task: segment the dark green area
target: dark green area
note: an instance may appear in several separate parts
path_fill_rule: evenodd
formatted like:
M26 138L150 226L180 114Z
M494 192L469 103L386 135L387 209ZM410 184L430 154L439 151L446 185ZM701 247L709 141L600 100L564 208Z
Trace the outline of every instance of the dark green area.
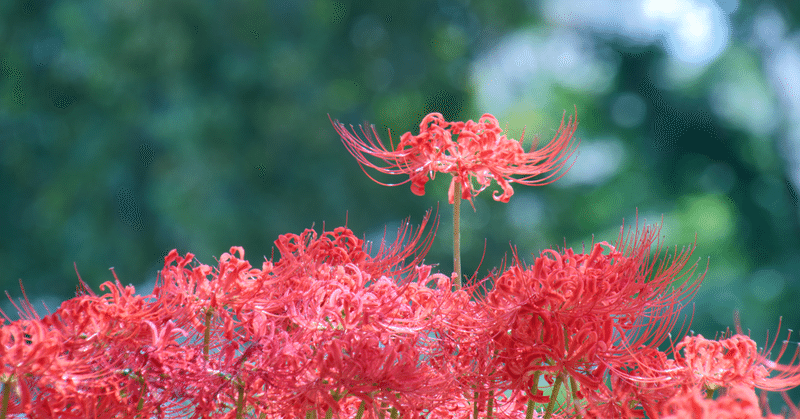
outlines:
M800 228L796 185L792 185L780 143L787 136L785 122L768 134L732 123L715 111L714 89L720 78L731 77L772 90L763 73L768 64L750 42L749 28L758 9L744 2L731 17L733 24L729 47L697 77L679 88L665 87L658 75L667 55L660 42L637 44L577 27L618 69L610 88L599 92L554 85L547 105L520 101L504 113L482 107L470 65L497 47L513 31L549 32L558 29L531 3L484 0L445 2L251 1L10 1L0 4L0 258L2 288L18 298L20 279L34 301L47 297L51 306L73 295L77 280L73 264L92 287L112 279L111 266L123 283L143 284L153 280L169 249L193 253L207 264L234 245L243 246L251 263L258 267L279 234L347 224L358 234L376 240L387 224L389 236L405 216L418 224L427 209L438 207L441 220L438 238L425 261L450 271L451 212L446 202L447 176L435 179L424 197L413 196L407 185L389 188L371 182L341 144L327 116L349 123L373 122L384 139L414 130L425 113L437 111L454 120L475 119L491 111L515 134L529 121L526 132L550 139L563 109L578 108L582 148L610 135L619 140L624 158L618 170L601 182L518 188L509 205L492 201L488 190L475 200L476 212L463 205L464 272L473 273L486 249L479 275L498 265L514 244L525 259L547 247L616 239L621 221L633 224L636 210L651 223L665 219L663 246L685 246L697 238L695 257L703 270L710 256L709 275L695 298L693 331L709 336L733 326L733 310L740 310L743 325L760 342L774 334L780 315L785 328L799 329ZM611 111L625 91L641 96L646 108L643 122L627 127L612 123ZM776 5L790 31L798 31L798 10ZM538 220L525 227L524 219L532 210ZM404 181L380 176L385 183Z

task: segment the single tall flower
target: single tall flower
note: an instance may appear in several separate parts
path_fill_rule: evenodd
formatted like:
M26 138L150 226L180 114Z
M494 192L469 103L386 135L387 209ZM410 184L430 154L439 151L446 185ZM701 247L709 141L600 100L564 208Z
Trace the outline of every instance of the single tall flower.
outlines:
M565 112L556 135L545 147L534 151L538 141L534 141L530 152L525 152L521 144L522 140L509 139L502 131L496 118L490 114L484 114L478 121L456 122L447 122L440 113L431 113L422 119L418 136L408 132L402 135L396 148L391 141L388 149L379 138L374 127L360 129L365 139L361 139L352 125L350 131L338 121L332 123L350 153L354 156L364 172L374 181L382 185L394 186L411 181L411 191L417 195L424 195L426 182L434 178L437 172L452 174L448 195L449 204L453 204L453 264L456 288L461 288L460 237L459 224L461 199L468 199L472 205L472 198L488 187L493 179L501 186L503 192L494 191L493 199L507 203L513 194L512 182L527 185L545 185L558 179L567 171L561 171L573 154L576 146L572 139L577 123L577 110L564 126ZM409 179L399 183L389 184L380 182L367 173L365 166L387 174L408 174ZM371 162L368 155L384 161L386 165Z
M495 191L492 196L497 201L508 202L513 193L512 183L527 185L542 185L554 182L567 171L561 171L577 148L572 140L577 124L577 111L564 125L564 116L555 137L543 148L536 150L536 139L529 152L525 152L521 145L522 137L518 140L507 138L494 115L486 113L476 122L447 122L440 113L430 113L422 119L418 136L408 132L402 135L396 147L390 142L390 148L386 147L378 137L374 125L369 128L359 127L365 139L359 137L352 125L350 131L338 121L332 122L347 149L356 159L362 168L369 167L386 174L402 174L410 176L408 180L394 184L383 183L368 175L373 180L382 185L394 186L411 182L411 190L415 195L425 194L425 184L434 178L437 172L448 173L453 176L448 193L449 203L454 204L459 189L462 198L470 200L488 187L493 179L501 186L503 192ZM384 161L386 165L371 162L367 155Z

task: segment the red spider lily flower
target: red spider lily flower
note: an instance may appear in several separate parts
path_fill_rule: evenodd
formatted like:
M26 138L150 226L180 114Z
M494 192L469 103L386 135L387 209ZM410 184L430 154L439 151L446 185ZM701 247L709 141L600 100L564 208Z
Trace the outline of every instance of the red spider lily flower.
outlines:
M422 262L432 243L438 224L438 215L433 216L432 227L424 234L432 213L428 210L419 227L415 229L410 225L410 219L403 219L393 242L387 242L385 234L374 256L370 256L373 244L360 239L348 227L338 227L331 231L323 231L320 235L312 229L307 229L299 235L290 233L282 235L274 242L281 255L281 259L275 264L275 269L279 271L289 268L293 269L302 266L306 269L315 269L324 264L329 266L353 264L374 276L384 275L391 276L402 275L409 272Z
M783 416L768 413L766 416L762 416L762 410L759 403L759 399L752 387L737 385L729 388L726 392L716 399L710 399L704 396L701 392L694 388L685 388L664 404L660 418L669 419L783 419Z
M0 357L5 370L3 375L17 384L18 398L9 400L9 411L29 414L33 417L77 417L130 417L140 414L148 416L163 404L165 393L157 390L164 381L158 374L149 375L154 369L165 367L171 372L182 369L192 352L192 348L178 348L177 339L186 336L161 314L149 298L135 295L133 287L124 287L117 281L102 284L109 292L101 297L89 292L64 302L54 313L41 318L26 310L33 319L14 322L0 330L3 342ZM13 335L20 330L26 338ZM22 354L27 361L14 360Z
M588 391L596 391L602 386L606 372L625 375L626 369L637 365L637 353L657 347L664 341L676 323L682 303L693 295L702 280L703 274L692 280L697 264L692 265L684 272L694 247L663 257L652 257L650 252L660 230L659 226L648 226L625 237L623 227L616 247L604 242L591 245L591 253L576 253L569 248L563 251L545 250L532 266L526 268L519 260L497 277L494 289L485 297L486 304L498 317L494 341L513 387L518 390L531 388L539 374L551 379L564 371L581 386L575 397L583 398ZM656 245L656 255L660 255L660 246Z
M457 318L467 294L450 291L449 278L434 273L420 262L432 239L433 231L424 229L428 216L417 230L404 222L393 241L382 242L372 257L370 246L346 228L286 236L277 242L282 258L276 262L267 261L257 270L244 259L244 248L234 247L220 257L217 267L196 263L192 254L169 253L152 295L141 296L118 282L103 284L108 292L99 296L89 291L63 303L54 314L40 318L27 303L17 309L30 317L0 327L0 367L10 395L6 412L42 417L233 417L234 406L246 405L252 414L269 413L271 417L302 417L310 407L342 412L365 405L378 409L384 401L404 415L435 407L447 392L457 390L450 361L433 336L443 336L449 319ZM442 289L429 289L425 284L438 280Z
M702 335L687 336L675 348L676 362L685 368L685 379L697 387L711 391L732 386L743 386L770 391L784 391L800 385L800 364L797 364L800 347L796 351L787 365L770 360L769 356L777 340L777 335L771 346L759 352L756 343L749 337L738 333L728 338L719 340L707 340ZM775 360L780 360L786 352L790 336L787 336ZM777 375L769 376L778 371Z
M705 339L702 335L687 336L675 347L676 361L685 366L688 377L699 388L714 391L719 388L726 387L730 385L743 385L753 387L755 382L765 378L768 374L766 367L760 363L761 359L756 343L747 336L738 334L718 341Z
M303 340L307 346L313 348L311 357L302 361L306 366L294 392L302 405L323 405L338 412L340 406L331 399L331 394L346 394L364 401L368 407L380 406L384 402L402 412L418 412L439 404L448 388L455 389L455 380L450 376L453 353L440 349L439 341L432 336L441 336L446 327L444 317L456 317L456 311L462 312L462 306L449 303L450 288L431 289L418 282L398 282L387 276L375 277L353 265L348 265L317 272L315 279L307 283L302 294L287 315L300 331L307 331ZM425 274L429 268L416 270L420 280L426 282L433 279Z
M413 229L407 221L399 228L395 240L383 241L372 257L371 244L360 239L344 226L319 233L313 230L281 236L275 243L280 253L280 260L267 262L261 270L250 268L240 247L220 256L218 269L204 265L190 266L193 256L181 257L175 252L170 253L154 294L162 304L177 305L194 314L189 322L177 320L188 332L192 341L202 340L206 328L210 330L210 349L209 366L243 383L259 383L252 392L263 396L244 395L247 404L285 412L288 417L302 416L309 407L343 412L355 397L373 407L385 401L402 411L421 410L423 405L433 405L440 392L453 380L420 360L430 357L426 328L433 324L443 304L441 296L414 281L430 281L430 268L419 264L433 237L433 229L425 229L429 213L419 228ZM223 382L213 391L196 389L184 397L193 400L193 404L211 407L210 402L226 395L230 400L234 387ZM348 399L336 400L333 395L347 395ZM210 313L209 324L204 324L205 313ZM404 394L399 401L396 393Z
M471 200L490 185L493 179L501 186L502 193L494 192L493 199L507 203L513 194L512 182L527 185L542 185L554 182L567 171L561 171L576 149L572 137L578 124L576 112L565 125L563 116L559 129L551 142L535 152L536 140L528 153L521 146L522 138L515 140L506 137L493 114L485 114L476 122L448 122L438 113L432 113L423 118L418 136L408 132L402 135L397 146L388 148L381 142L373 126L368 130L361 126L361 132L366 139L360 139L353 126L350 131L341 123L332 121L333 125L348 150L371 179L382 185L393 186L411 182L411 191L417 195L424 195L426 183L434 178L437 172L448 173L453 176L448 193L449 204L454 204L456 185L461 185L461 198ZM365 166L387 174L401 174L410 176L408 180L395 184L387 184L376 180L366 172ZM372 156L387 163L383 165L371 162L367 156Z

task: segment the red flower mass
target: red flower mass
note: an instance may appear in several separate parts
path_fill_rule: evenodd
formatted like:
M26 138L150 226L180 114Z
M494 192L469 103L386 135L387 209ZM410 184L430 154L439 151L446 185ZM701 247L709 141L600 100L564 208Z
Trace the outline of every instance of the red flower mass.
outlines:
M772 361L742 334L718 341L689 336L675 347L674 361L657 348L675 324L680 307L693 295L703 276L692 278L696 265L687 266L693 247L659 257L657 225L621 234L614 245L604 242L590 245L588 253L546 250L528 267L519 261L473 286L451 291L450 278L421 263L433 235L404 225L391 245L384 245L371 257L371 247L345 227L283 235L275 243L282 256L254 269L244 258L244 249L235 247L220 257L217 268L197 263L191 254L169 253L152 296L139 296L117 282L103 284L106 294L98 296L87 290L40 319L26 303L21 308L25 318L4 324L0 332L0 353L9 414L34 418L197 417L308 417L381 417L387 410L403 417L461 418L476 409L498 418L524 418L532 403L550 403L549 391L563 392L563 399L550 417L641 417L645 412L653 417L750 417L763 410L753 389L781 391L800 384L797 354L785 365ZM491 283L495 287L477 299L479 285ZM718 391L717 399L707 398L710 390ZM787 353L784 343L777 358Z
M621 229L616 242L598 242L579 252L572 249L544 250L528 265L520 260L515 249L513 263L464 288L452 289L453 275L438 273L423 262L439 221L427 214L418 229L405 222L393 240L383 240L376 250L346 227L281 235L274 243L280 255L254 268L244 257L244 248L231 246L214 267L197 262L192 254L168 253L152 295L140 296L117 280L100 285L104 295L96 295L82 282L77 296L41 318L26 299L17 307L21 320L0 319L1 419L12 418L357 418L631 418L776 418L755 389L782 392L800 385L800 348L791 353L787 336L773 361L770 357L778 339L760 351L743 332L714 341L698 336L670 336L682 312L704 278L689 261L695 246L661 252L659 225ZM463 199L470 200L495 180L503 190L492 197L506 203L513 193L512 184L540 185L557 180L573 153L576 115L561 125L554 139L542 149L524 153L519 141L506 138L494 117L486 113L478 122L447 122L436 112L423 118L419 135L403 134L397 147L389 149L363 129L364 141L335 121L334 125L358 163L384 173L408 175L412 191L420 196L436 172L451 173L450 203L460 187ZM789 401L791 418L800 418L800 410ZM372 164L368 155L384 161L385 165Z

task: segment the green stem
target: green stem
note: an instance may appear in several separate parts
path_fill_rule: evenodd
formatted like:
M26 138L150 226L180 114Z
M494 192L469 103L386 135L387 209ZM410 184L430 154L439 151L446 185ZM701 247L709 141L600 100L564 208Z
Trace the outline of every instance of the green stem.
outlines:
M136 376L136 380L140 383L141 387L141 389L139 401L137 405L137 410L140 411L143 409L144 405L145 398L147 393L147 385L143 377L137 374ZM137 417L139 417L138 414Z
M461 281L462 273L461 268L460 245L460 204L462 199L461 196L461 187L460 183L456 182L454 197L453 218L453 250L454 270L457 276L455 280L455 288L460 289L462 285Z
M564 378L564 373L562 372L557 375L557 376L553 385L552 391L548 405L547 405L543 419L550 419L554 411L559 392Z
M493 411L493 405L494 399L493 394L493 390L489 390L489 397L487 403L487 419L492 419Z
M204 338L203 355L206 362L209 360L210 332L211 321L213 314L212 309L208 308L205 313L205 323Z
M244 415L244 387L241 383L237 385L238 395L236 405L236 419L243 419Z
M364 401L362 401L359 406L355 419L362 419L363 413L364 415L366 405Z
M533 398L538 392L538 383L541 375L541 371L534 371L533 382L530 392L531 391L529 399L527 403L526 415L526 419L532 419L535 405Z
M534 403L533 399L529 399L527 403L526 410L526 419L532 419L533 417L534 410L535 406L535 401Z
M12 382L14 377L10 377L7 381L3 383L2 400L2 406L0 406L0 419L6 419L7 410L10 398L11 381Z
M580 415L579 408L577 400L578 392L578 383L571 374L569 379L571 390L572 395L571 396L575 410L575 419L582 419L582 416Z
M473 404L473 417L474 419L478 419L479 411L478 401L479 399L479 393L477 389L477 387L475 391L474 389Z

